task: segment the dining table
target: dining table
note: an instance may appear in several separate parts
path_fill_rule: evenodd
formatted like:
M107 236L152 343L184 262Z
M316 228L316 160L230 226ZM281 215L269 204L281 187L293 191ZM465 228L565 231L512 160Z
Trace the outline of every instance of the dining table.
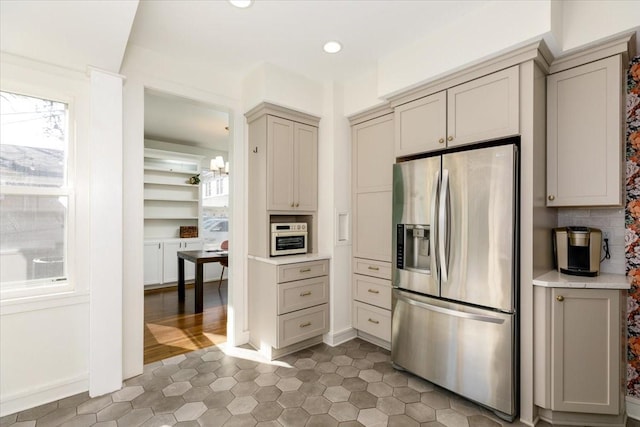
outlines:
M204 281L204 263L220 262L228 260L228 251L218 250L210 251L194 250L192 251L177 251L178 271L178 298L179 302L184 303L185 299L185 260L195 263L195 313L203 313Z

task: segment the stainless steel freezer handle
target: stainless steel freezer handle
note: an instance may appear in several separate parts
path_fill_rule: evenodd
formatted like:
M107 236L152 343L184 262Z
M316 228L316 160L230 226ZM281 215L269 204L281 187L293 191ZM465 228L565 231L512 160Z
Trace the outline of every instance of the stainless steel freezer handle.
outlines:
M472 313L463 312L429 304L406 297L399 292L396 293L396 298L408 304L423 308L431 311L462 318L490 323L500 324L504 323L504 319L491 316Z
M437 282L440 276L439 271L440 266L437 257L438 257L436 249L436 239L438 238L437 215L437 199L438 187L440 176L440 171L437 171L435 175L432 192L431 205L431 214L430 223L431 225L430 230L431 234L429 243L430 247L430 253L432 254L431 263L431 270Z
M449 182L449 171L446 169L442 169L442 181L440 185L438 215L438 245L441 281L446 283L448 280L448 264L447 253L448 222L447 211L449 192L448 186Z

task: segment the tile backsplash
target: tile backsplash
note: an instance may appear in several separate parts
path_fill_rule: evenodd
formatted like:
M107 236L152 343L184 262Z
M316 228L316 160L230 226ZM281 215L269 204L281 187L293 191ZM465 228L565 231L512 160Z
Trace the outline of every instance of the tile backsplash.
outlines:
M601 272L608 273L625 274L625 212L623 207L617 208L595 208L591 209L585 208L564 208L558 209L558 227L571 226L585 226L595 228L602 230L604 240L604 233L609 232L609 251L612 258L601 261ZM604 250L602 250L602 257L604 257Z

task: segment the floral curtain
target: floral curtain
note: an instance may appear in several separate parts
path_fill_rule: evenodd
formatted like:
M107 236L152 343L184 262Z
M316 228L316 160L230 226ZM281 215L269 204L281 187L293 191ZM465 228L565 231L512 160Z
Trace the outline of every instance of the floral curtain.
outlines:
M626 147L627 169L626 196L627 208L625 214L626 231L625 235L626 251L626 265L627 273L632 279L632 285L628 295L627 306L627 326L628 332L627 363L627 394L640 400L640 56L634 58L631 62L627 80L627 102L626 131L627 143Z

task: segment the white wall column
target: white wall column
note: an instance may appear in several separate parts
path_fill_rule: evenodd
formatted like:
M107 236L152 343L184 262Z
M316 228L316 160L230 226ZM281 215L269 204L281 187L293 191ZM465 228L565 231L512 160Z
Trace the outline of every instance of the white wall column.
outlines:
M97 396L119 389L122 383L122 323L123 243L123 216L123 164L122 160L123 144L123 77L96 69L90 69L91 112L90 129L89 135L91 171L90 176L91 208L90 233L90 321L89 392L91 396Z

